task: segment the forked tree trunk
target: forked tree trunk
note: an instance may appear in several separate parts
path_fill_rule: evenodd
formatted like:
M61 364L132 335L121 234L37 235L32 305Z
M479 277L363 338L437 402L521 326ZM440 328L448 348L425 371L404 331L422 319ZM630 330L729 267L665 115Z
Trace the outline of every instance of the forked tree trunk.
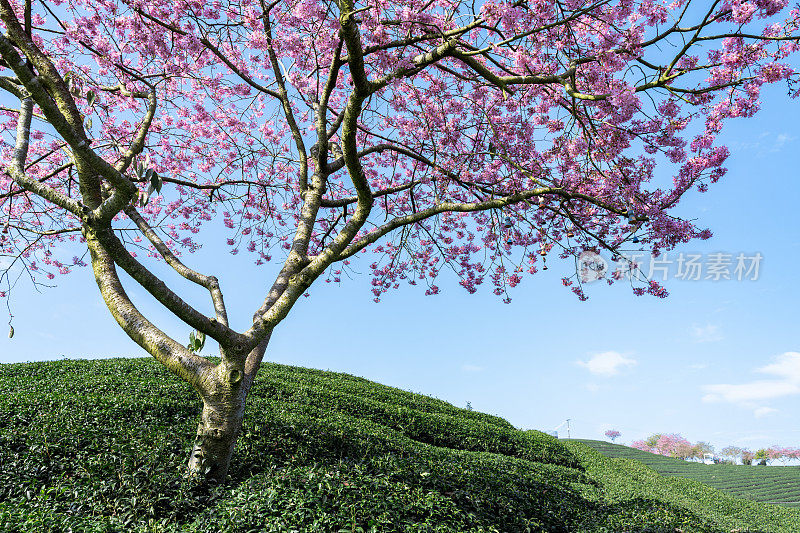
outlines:
M189 459L188 468L189 476L213 482L223 482L227 474L233 452L242 424L249 385L240 382L231 384L232 388L202 399L204 403L193 447Z

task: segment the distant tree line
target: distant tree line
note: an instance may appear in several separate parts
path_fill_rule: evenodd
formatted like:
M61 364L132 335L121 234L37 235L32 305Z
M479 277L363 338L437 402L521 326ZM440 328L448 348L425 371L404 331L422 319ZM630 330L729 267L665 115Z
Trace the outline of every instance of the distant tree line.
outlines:
M771 461L779 461L784 465L793 460L800 459L800 448L774 446L767 448L761 448L754 452L747 449L734 446L727 446L720 451L721 455L731 458L735 463L738 459L744 464L751 464L755 461L759 464L767 465Z
M658 433L650 436L646 439L632 442L631 447L641 450L670 457L680 458L686 460L695 459L702 460L704 455L708 453L714 453L714 447L707 442L699 441L694 444L679 434L664 434ZM766 465L773 461L779 461L785 465L792 460L800 459L800 448L784 447L778 445L767 448L761 448L754 452L748 449L734 446L728 446L722 449L719 455L732 463L739 463L750 465L755 461L759 464Z

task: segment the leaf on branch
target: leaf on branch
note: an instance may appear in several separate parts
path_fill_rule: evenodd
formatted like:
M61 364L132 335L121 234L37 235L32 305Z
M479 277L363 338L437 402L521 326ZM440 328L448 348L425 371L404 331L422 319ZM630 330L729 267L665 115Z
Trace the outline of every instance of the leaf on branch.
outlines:
M87 103L91 108L95 102L96 98L96 94L93 90L88 90L86 96Z
M145 179L149 181L149 185L147 190L147 194L148 198L152 196L153 193L160 194L161 189L163 184L162 180L158 174L152 169L147 169L145 175Z
M76 83L75 77L75 73L70 70L64 76L64 80L67 86L68 91L74 96L80 96L80 91Z
M162 178L154 171L153 171L150 179L151 181L151 186L153 186L156 192L160 194L161 189L163 184Z
M188 349L193 352L197 352L201 351L204 345L206 337L205 333L198 331L192 331L189 336L190 340L189 345L186 345Z

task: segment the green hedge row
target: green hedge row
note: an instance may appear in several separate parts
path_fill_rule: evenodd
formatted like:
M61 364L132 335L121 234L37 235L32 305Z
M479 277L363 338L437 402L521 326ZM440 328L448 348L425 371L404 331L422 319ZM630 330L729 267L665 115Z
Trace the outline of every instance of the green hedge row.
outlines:
M769 519L770 506L752 503L745 518L716 518L708 513L722 502L724 513L742 513L736 499L723 500L712 492L692 506L677 496L682 486L663 486L632 461L609 466L582 448L575 449L541 433L516 431L504 420L347 375L267 364L254 385L228 482L216 488L201 487L182 478L201 403L189 388L149 358L0 365L0 531L17 532L160 532L255 531L511 533L534 532L702 532L727 533L746 518L765 531L797 531L778 528L797 525L797 512Z
M624 446L594 440L575 440L585 444L609 457L633 459L652 468L664 476L677 476L695 480L706 484L735 496L760 501L781 502L800 502L800 467L766 467L735 465L706 465L658 455Z
M588 475L599 482L604 498L611 502L639 501L645 499L654 500L683 509L704 526L696 525L698 531L781 532L789 533L800 530L800 515L795 511L757 502L736 498L697 481L679 477L664 477L651 468L633 459L607 457L584 443L565 440L567 448L579 458Z
M521 432L503 425L497 425L473 416L461 416L466 410L421 410L412 402L395 403L388 394L378 395L372 390L360 390L356 387L339 385L334 383L285 381L273 375L267 375L260 385L259 394L278 401L282 408L322 414L333 412L348 414L394 430L413 440L436 446L475 451L484 451L522 458L533 461L577 467L577 461L553 437L539 432Z

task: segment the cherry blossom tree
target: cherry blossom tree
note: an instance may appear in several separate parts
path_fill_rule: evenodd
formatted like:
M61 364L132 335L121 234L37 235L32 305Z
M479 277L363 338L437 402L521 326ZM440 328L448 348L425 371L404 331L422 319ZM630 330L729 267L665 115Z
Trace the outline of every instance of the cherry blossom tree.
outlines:
M607 438L611 439L613 443L617 437L618 438L622 435L620 434L622 433L617 430L611 429L609 430L608 430L604 433Z
M800 459L800 448L786 447L782 449L784 453L783 456L782 461L785 461L784 464L788 463L790 461L795 461Z
M755 453L747 449L743 449L742 451L741 449L741 454L742 464L745 465L751 465L755 457Z
M660 252L712 233L674 213L685 193L705 190L724 175L728 150L715 141L729 118L754 116L763 84L798 81L788 57L798 49L798 13L783 0L716 0L711 2L632 0L387 1L243 0L235 2L184 0L0 0L2 75L0 209L5 283L16 267L36 283L90 264L102 299L121 328L137 344L195 389L204 403L188 470L207 479L224 480L243 417L245 402L274 330L312 285L320 280L336 282L360 263L370 268L375 301L402 282L426 284L425 294L438 294L437 278L444 268L471 294L488 279L495 293L509 302L508 290L546 266L546 258L574 259L584 250ZM230 328L221 279L193 269L183 254L203 245L202 226L215 223L227 228L232 254L247 249L258 264L273 262L281 268L245 331ZM120 277L120 269L192 330L189 347L166 334L131 301ZM153 261L162 261L210 295L208 310L189 304L173 285L153 273ZM219 343L219 364L197 354L207 336ZM635 293L666 297L666 290L653 281L633 286ZM562 282L585 299L577 273Z
M785 464L789 457L788 456L791 452L790 448L786 448L776 445L767 448L762 450L758 450L757 456L763 452L763 457L756 457L759 458L763 458L769 461L773 461L779 460Z
M700 441L694 444L679 434L664 434L658 433L650 436L646 439L632 442L631 447L648 452L666 456L684 459L695 458L702 459L705 453L713 453L714 449L710 444Z
M795 460L800 459L800 448L792 447L788 447L784 450L786 450L787 456L789 460Z
M656 443L655 450L659 454L671 457L686 459L693 456L693 446L690 441L678 434L665 434L660 436Z
M785 466L792 458L793 451L791 448L775 445L770 448L770 458L773 460L778 460Z
M644 451L647 451L653 453L661 453L657 451L658 447L658 443L662 436L663 435L659 433L650 435L647 439L635 441L631 442L631 447Z

